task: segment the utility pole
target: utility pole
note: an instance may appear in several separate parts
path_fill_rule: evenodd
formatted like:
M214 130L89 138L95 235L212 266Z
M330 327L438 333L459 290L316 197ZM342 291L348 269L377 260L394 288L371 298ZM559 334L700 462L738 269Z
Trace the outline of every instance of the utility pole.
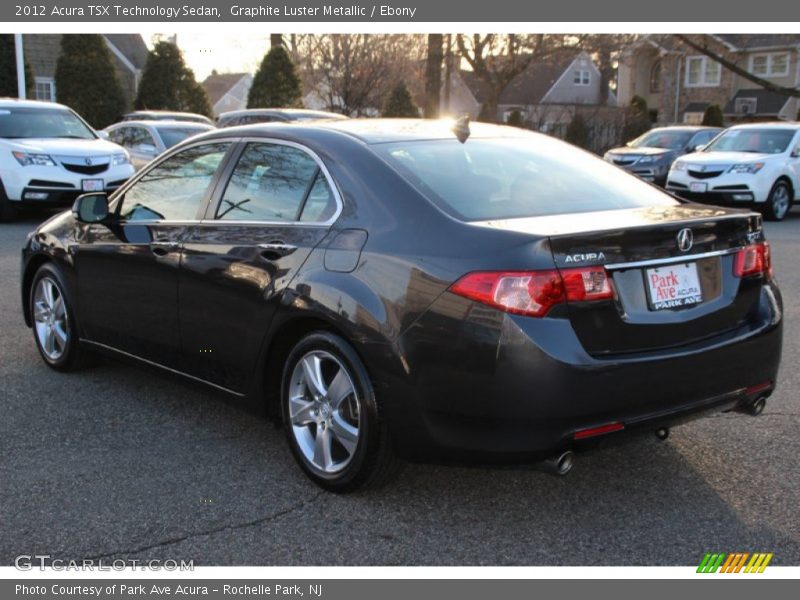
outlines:
M24 64L24 58L22 34L14 33L15 43L16 65L18 89L18 97L21 99L26 99L26 86Z

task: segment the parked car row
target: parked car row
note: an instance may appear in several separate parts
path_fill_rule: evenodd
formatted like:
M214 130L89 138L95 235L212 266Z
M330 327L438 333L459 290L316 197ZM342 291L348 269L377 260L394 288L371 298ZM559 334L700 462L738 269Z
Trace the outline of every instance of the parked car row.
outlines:
M618 166L685 199L708 204L757 208L769 220L783 220L795 202L800 201L800 123L777 122L737 125L727 129L694 127L667 127L653 129L623 147L610 150L604 155L605 160Z
M145 110L128 113L118 122L101 131L95 131L83 118L68 107L53 102L23 101L16 99L0 99L0 222L12 220L22 206L69 206L81 193L98 191L113 192L137 171L167 150L186 139L219 127L250 123L273 122L305 123L321 119L345 119L341 114L298 109L252 109L221 114L216 124L209 118L199 114L171 111Z

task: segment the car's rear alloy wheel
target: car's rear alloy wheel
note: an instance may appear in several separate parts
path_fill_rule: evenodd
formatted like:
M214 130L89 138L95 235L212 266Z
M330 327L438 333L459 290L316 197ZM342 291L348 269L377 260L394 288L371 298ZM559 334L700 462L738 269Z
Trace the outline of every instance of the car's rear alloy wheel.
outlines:
M786 182L782 181L778 181L773 187L767 200L765 215L769 220L776 221L780 221L784 219L788 213L790 209L792 201L790 189Z
M30 295L30 313L32 318L34 335L39 352L48 365L59 370L71 370L81 364L81 351L75 334L74 320L60 273L56 267L48 263L39 268L33 280Z
M373 389L363 363L350 345L340 337L327 332L317 332L304 337L292 351L285 366L282 390L282 406L285 429L294 455L305 472L318 484L333 491L346 492L367 486L374 487L387 480L397 471L397 462L391 453L385 428L379 417Z

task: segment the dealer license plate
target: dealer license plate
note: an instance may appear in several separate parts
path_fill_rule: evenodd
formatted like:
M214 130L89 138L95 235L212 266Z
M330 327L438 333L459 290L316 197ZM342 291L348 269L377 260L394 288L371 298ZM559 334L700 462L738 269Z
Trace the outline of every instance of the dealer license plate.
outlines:
M645 274L651 310L659 310L684 307L697 304L703 301L696 263L687 263L647 269Z
M696 193L705 193L707 190L707 183L703 182L690 182L690 191Z
M82 190L85 192L92 192L103 191L104 187L104 179L82 179Z

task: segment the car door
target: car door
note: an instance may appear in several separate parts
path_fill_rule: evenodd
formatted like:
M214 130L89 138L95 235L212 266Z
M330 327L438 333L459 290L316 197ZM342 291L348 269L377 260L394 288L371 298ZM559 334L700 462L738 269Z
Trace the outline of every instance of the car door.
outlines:
M309 150L287 142L250 140L241 144L236 159L231 159L224 185L218 185L217 198L210 206L206 218L186 233L179 287L180 325L186 371L229 389L242 392L251 379L265 333L285 290L311 251L325 236L340 210L341 201L334 185L322 162Z
M82 329L89 340L173 368L178 367L180 350L177 299L181 241L187 229L202 215L231 142L208 142L186 148L151 166L115 197L110 219L103 223L78 226L74 256L78 285Z

